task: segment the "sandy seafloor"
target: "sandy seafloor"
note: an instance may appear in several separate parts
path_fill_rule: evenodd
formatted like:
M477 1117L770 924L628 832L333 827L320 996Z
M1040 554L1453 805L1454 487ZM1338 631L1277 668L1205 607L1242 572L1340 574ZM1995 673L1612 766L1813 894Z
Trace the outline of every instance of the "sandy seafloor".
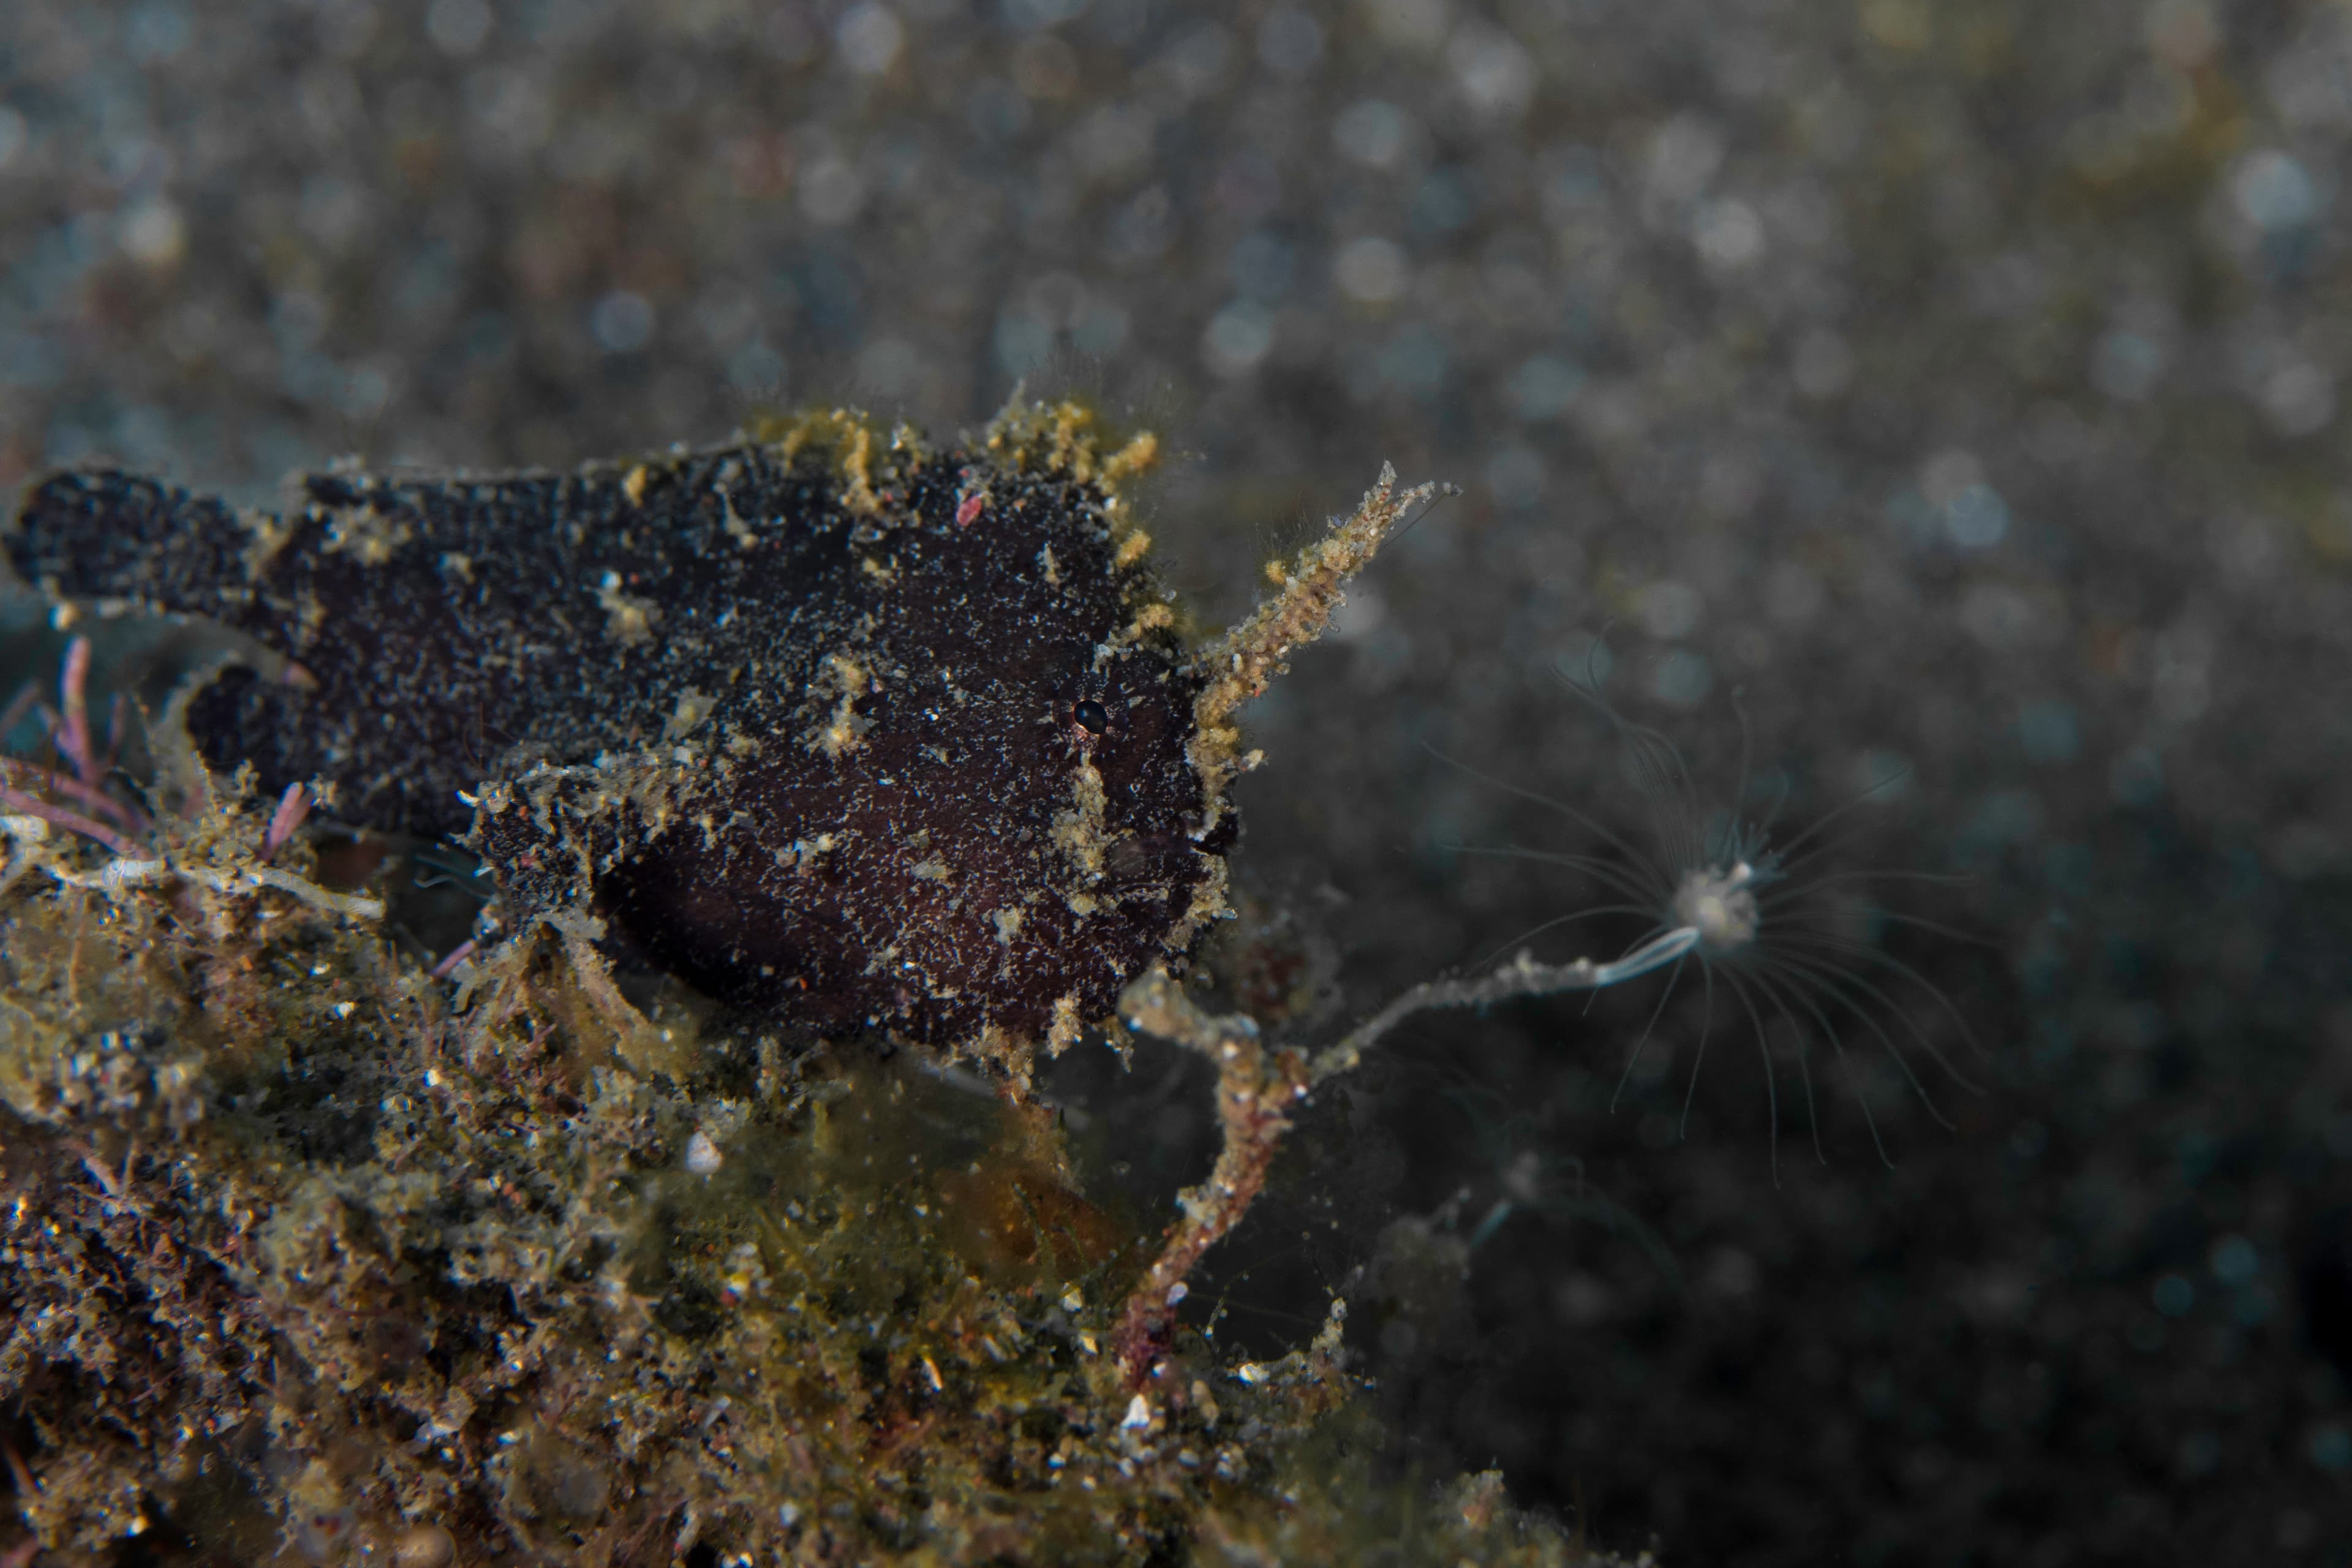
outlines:
M1607 720L1552 673L1600 669L1615 710L1671 734L1721 800L1746 723L1795 825L1895 778L1837 821L1814 876L1906 867L1969 879L1889 887L1887 908L1968 933L1876 928L1968 1020L1979 1058L1924 990L1885 964L1838 1030L1892 1164L1818 1041L1821 1163L1779 1026L1780 1127L1770 1126L1755 1029L1720 987L1687 1125L1682 1099L1707 1008L1686 974L1612 1111L1612 1092L1661 990L1421 1021L1315 1112L1270 1205L1220 1256L1226 1334L1278 1344L1339 1289L1404 1446L1429 1469L1500 1463L1517 1496L1680 1564L2352 1562L2352 468L2344 457L2352 332L2352 11L2331 3L1524 0L1200 9L1128 0L789 6L736 0L107 5L0 5L0 489L100 456L257 502L302 465L545 466L723 436L761 405L848 400L948 431L982 422L1023 375L1157 425L1177 454L1148 501L1164 559L1212 619L1245 606L1260 560L1349 506L1383 460L1466 490L1376 566L1340 631L1260 706L1239 870L1344 954L1338 1016L1608 897L1567 868L1465 847L1591 851L1596 833L1440 758L1553 795L1622 832L1647 824ZM1198 1156L1207 1102L1147 1052L1135 1075L1072 1082L1163 1181ZM1552 959L1636 934L1604 920L1530 939ZM1887 1058L1891 1040L1951 1125L1939 1127Z

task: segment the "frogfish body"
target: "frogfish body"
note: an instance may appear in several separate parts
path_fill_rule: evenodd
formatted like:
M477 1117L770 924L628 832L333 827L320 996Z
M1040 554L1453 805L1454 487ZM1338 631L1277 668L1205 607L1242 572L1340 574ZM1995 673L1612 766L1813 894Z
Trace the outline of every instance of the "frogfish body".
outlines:
M572 910L708 994L824 1036L880 1028L934 1044L1055 1038L1107 1013L1128 978L1185 950L1223 907L1223 852L1234 827L1219 773L1195 759L1196 704L1208 677L1187 655L1118 486L1148 450L1098 451L1081 412L1066 406L1003 419L970 450L929 451L910 431L888 440L856 419L826 415L724 447L562 473L425 479L340 472L299 478L283 515L251 511L112 470L62 473L34 489L6 544L17 572L57 594L220 621L289 660L281 675L239 666L215 673L184 710L197 750L217 770L250 763L268 790L310 782L341 820L429 838L464 838L493 869L510 926Z

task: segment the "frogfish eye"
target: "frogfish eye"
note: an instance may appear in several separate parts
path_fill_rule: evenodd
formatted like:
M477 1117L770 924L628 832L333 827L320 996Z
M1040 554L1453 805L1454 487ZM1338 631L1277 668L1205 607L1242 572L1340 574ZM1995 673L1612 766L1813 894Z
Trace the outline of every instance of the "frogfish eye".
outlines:
M1107 731L1109 721L1106 710L1098 700L1090 698L1081 700L1075 704L1072 714L1073 722L1090 735L1099 737Z

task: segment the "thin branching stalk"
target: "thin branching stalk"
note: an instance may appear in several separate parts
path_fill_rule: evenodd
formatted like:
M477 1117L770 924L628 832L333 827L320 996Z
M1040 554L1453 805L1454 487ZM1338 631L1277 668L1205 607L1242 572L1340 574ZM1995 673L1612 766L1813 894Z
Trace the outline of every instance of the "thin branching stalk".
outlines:
M1127 1302L1115 1342L1120 1366L1130 1383L1139 1385L1166 1354L1178 1307L1187 1293L1186 1277L1203 1254L1239 1221L1261 1189L1292 1110L1307 1093L1307 1060L1296 1048L1266 1049L1255 1021L1244 1014L1213 1016L1202 1011L1165 971L1155 970L1126 989L1119 1008L1129 1027L1174 1041L1205 1055L1218 1069L1217 1103L1224 1140L1209 1179L1179 1194L1182 1217Z
M1359 1066L1365 1051L1406 1019L1423 1011L1492 1005L1514 999L1602 989L1630 981L1681 961L1697 945L1702 933L1694 926L1681 926L1662 933L1614 961L1598 963L1585 956L1561 965L1538 964L1524 951L1486 976L1444 978L1423 983L1403 993L1314 1058L1309 1076L1310 1088Z
M1170 1040L1205 1055L1217 1067L1222 1148L1208 1180L1180 1194L1182 1216L1126 1303L1115 1347L1129 1382L1139 1386L1167 1353L1179 1306L1188 1292L1186 1278L1205 1252L1239 1223L1258 1194L1294 1111L1316 1087L1360 1065L1366 1051L1406 1019L1426 1010L1488 1005L1526 997L1606 988L1681 962L1701 940L1697 929L1685 926L1661 933L1618 959L1601 963L1584 957L1562 965L1538 964L1525 952L1483 977L1433 980L1411 988L1312 1059L1297 1047L1267 1047L1255 1020L1244 1014L1212 1015L1200 1008L1164 970L1154 970L1127 988L1118 1007L1129 1028Z
M23 791L0 784L0 805L14 813L39 818L97 842L125 859L136 859L141 852L130 839L105 825L78 812L47 803Z

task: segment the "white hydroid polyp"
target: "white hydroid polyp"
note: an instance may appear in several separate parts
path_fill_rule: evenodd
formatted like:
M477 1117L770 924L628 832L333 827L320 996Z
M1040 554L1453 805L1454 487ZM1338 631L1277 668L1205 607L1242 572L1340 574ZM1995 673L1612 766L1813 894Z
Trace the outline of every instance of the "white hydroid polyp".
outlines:
M1568 802L1466 769L1486 782L1566 817L1600 841L1591 851L1567 853L1520 847L1459 847L1466 853L1503 856L1573 872L1609 896L1551 919L1513 942L1520 956L1484 981L1446 983L1417 1005L1470 1005L1565 990L1599 990L1664 972L1664 987L1626 1059L1617 1089L1622 1094L1688 966L1696 965L1706 996L1683 1110L1685 1127L1713 1027L1717 981L1759 1052L1777 1146L1781 1058L1792 1059L1818 1153L1822 1146L1814 1098L1814 1056L1823 1048L1852 1090L1883 1160L1886 1152L1855 1056L1868 1052L1891 1065L1934 1118L1947 1125L1918 1065L1972 1089L1930 1027L1910 1015L1897 991L1927 1000L1973 1049L1976 1041L1952 1002L1927 974L1874 941L1869 928L1897 924L1967 941L1945 925L1856 901L1871 882L1952 880L1931 873L1841 868L1831 852L1838 838L1828 831L1896 781L1882 779L1776 847L1772 835L1786 791L1761 815L1748 816L1749 758L1744 719L1738 784L1720 805L1703 796L1678 751L1657 731L1628 722L1601 698L1589 664L1586 679L1562 675L1568 687L1607 720L1619 739L1651 824L1647 836L1620 833ZM1607 916L1649 922L1615 960L1538 964L1521 945L1553 929Z

